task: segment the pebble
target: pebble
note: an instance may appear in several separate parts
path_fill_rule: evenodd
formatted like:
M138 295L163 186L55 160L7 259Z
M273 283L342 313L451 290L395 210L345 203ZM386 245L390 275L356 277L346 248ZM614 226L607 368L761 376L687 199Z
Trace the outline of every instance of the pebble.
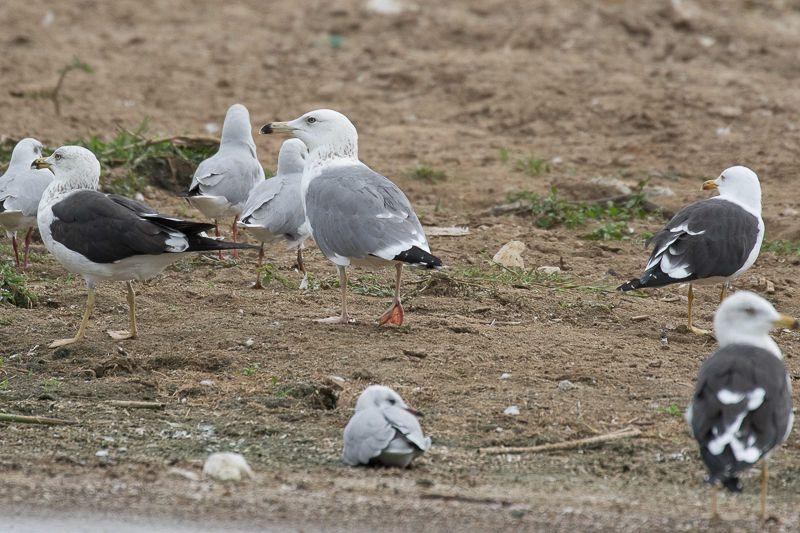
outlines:
M241 481L244 477L253 478L254 474L248 463L241 454L229 452L218 452L210 455L207 459L202 470L204 475L218 481Z
M501 374L499 379L503 380L507 380L511 378L511 374L509 373L505 373L505 372Z
M513 416L518 415L520 414L520 410L518 406L514 405L513 405L506 408L503 413L506 415L510 415Z
M214 381L210 380L203 380L198 383L202 386L206 386L210 387L214 386Z
M496 263L511 268L524 268L524 261L521 254L525 251L526 245L520 241L512 240L502 246L492 259Z
M571 381L567 380L563 380L558 383L557 387L560 391L565 392L575 388L575 386Z
M561 271L560 267L554 266L541 266L536 269L536 271L546 275L551 275L560 273Z

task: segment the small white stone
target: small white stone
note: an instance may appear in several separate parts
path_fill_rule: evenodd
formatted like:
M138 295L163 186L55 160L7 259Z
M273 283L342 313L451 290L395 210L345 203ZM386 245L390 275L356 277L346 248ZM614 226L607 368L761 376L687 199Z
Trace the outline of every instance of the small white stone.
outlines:
M107 457L109 454L108 450L102 449L104 450L98 450L95 454L96 457Z
M254 478L253 472L243 456L239 454L230 452L218 452L210 455L205 462L203 469L203 474L218 481L241 481L243 477Z
M48 27L52 25L56 18L54 12L50 10L48 10L44 15L41 20L41 25L44 27Z
M494 256L492 260L496 263L509 268L524 268L524 261L521 254L525 251L526 245L520 241L512 240L502 246L498 252Z
M399 14L405 10L403 3L398 0L368 0L365 7L372 12L384 15L395 15Z
M718 127L715 131L717 136L721 137L730 135L731 131L731 127L730 126L726 126L724 127Z
M134 196L134 199L138 202L143 202L145 201L145 197L144 196L141 192L137 192Z
M503 380L507 380L511 378L511 374L509 373L505 373L505 372L501 374L499 379Z
M520 410L518 406L514 405L513 405L506 408L503 413L506 415L514 416L520 414Z
M537 268L537 272L547 275L551 275L560 273L561 271L560 267L554 266L541 266Z
M567 380L563 380L558 383L557 388L561 391L563 392L568 391L574 388L575 388L575 386L571 381Z
M248 338L243 342L243 346L247 347L248 348L252 347L254 345L254 341L252 338Z
M205 386L210 387L214 386L214 381L212 380L203 380L198 383L202 386Z
M219 125L215 123L210 122L205 124L204 123L204 128L207 133L212 135L218 132L219 130Z
M703 47L708 48L712 47L716 42L716 39L710 36L703 35L698 38L699 42Z

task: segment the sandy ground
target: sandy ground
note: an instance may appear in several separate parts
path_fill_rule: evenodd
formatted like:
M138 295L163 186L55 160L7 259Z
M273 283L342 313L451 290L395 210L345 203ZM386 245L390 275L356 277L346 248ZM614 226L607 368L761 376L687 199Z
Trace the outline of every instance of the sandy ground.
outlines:
M0 425L0 515L21 531L39 516L65 516L64 528L90 513L98 526L124 518L131 529L150 519L162 529L227 526L238 530L359 530L736 531L756 529L757 477L747 477L744 495L722 498L723 521L710 523L703 468L680 415L688 401L699 364L715 347L713 340L684 334L685 287L651 291L646 298L617 295L612 288L638 273L646 258L639 239L595 243L579 238L592 228L538 230L526 216L489 216L486 210L521 189L545 193L552 184L575 198L603 197L590 178L602 177L669 188L675 195L653 198L668 211L703 196L701 181L736 163L749 164L762 178L767 239L798 239L796 175L799 145L800 5L787 1L648 1L428 1L395 16L370 13L361 2L242 2L180 1L58 2L8 0L0 5L4 30L0 39L0 134L12 139L32 135L53 146L93 135L110 138L118 126L133 128L148 116L152 135L205 134L208 123L219 126L226 107L237 100L249 106L255 126L324 106L347 113L360 129L360 158L401 185L426 225L469 225L469 237L431 237L431 248L457 273L471 267L493 271L487 260L508 239L524 241L526 266L563 265L563 284L522 287L507 283L431 284L423 273L406 276L407 325L381 330L372 322L390 302L388 297L350 294L357 325L331 328L311 321L337 311L338 291L317 286L305 293L273 281L265 291L252 291L254 254L236 264L184 259L157 280L137 286L141 338L116 344L102 332L125 327L126 311L122 286L102 286L87 341L57 354L45 346L76 329L85 296L82 281L66 274L38 243L29 279L42 301L30 311L0 306L1 410L77 420L79 425L55 427ZM408 471L349 469L339 463L341 433L359 391L376 381L393 387L426 415L423 422L435 445ZM800 529L800 442L795 432L771 462L769 531ZM765 252L737 286L763 292L769 279L776 289L767 295L781 311L798 315L796 259ZM479 454L478 448L496 445L523 446L586 437L630 426L643 435L587 450L516 456ZM237 450L248 457L258 477L247 484L225 487L197 477L208 452ZM40 93L56 84L57 71L76 56L93 67L95 73L71 72L63 87L61 117ZM147 201L165 212L200 217L166 191L148 188ZM793 380L798 379L798 333L778 333ZM698 321L709 328L718 293L711 287L700 292ZM167 405L160 412L115 408L107 400L159 400ZM516 169L515 160L531 155L549 160L549 169L534 177ZM308 254L308 269L325 282L335 271L313 247ZM421 163L444 172L447 179L432 184L412 178L410 170ZM258 137L259 157L273 169L280 138ZM291 255L278 248L268 253L287 279L297 282ZM389 272L355 272L361 285L390 284ZM656 216L630 224L637 234L658 229L664 218ZM520 408L518 417L502 414L510 404ZM345 378L341 390L331 385L331 375Z

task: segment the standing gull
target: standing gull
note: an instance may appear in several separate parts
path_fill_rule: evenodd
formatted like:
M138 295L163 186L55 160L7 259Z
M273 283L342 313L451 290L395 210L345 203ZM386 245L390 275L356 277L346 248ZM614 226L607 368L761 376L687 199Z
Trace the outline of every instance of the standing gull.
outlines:
M53 175L45 170L32 169L31 165L34 160L41 156L43 146L37 139L27 138L18 142L12 152L11 160L5 174L0 177L0 227L4 228L11 239L17 268L27 269L30 244L33 230L36 225L36 216L39 202L44 191L53 179ZM21 266L16 235L18 231L26 231L24 242L24 259Z
M714 317L714 326L719 348L701 366L693 399L686 413L686 419L700 447L701 456L709 471L708 481L713 485L720 483L731 492L740 492L742 488L738 475L762 459L760 517L765 519L768 472L767 456L771 450L786 440L791 430L793 421L790 379L782 359L781 350L768 334L773 327L799 329L800 325L794 318L780 314L763 298L747 291L741 291L731 296L721 304ZM716 485L712 493L712 513L717 516Z
M758 257L764 235L764 224L761 214L761 189L757 175L751 169L741 166L727 168L716 180L705 181L703 190L718 189L720 194L715 197L690 204L679 211L663 229L647 241L648 246L653 243L654 249L642 276L618 287L622 291L689 282L688 297L688 329L695 334L706 334L710 332L694 327L692 320L692 306L694 298L692 283L711 283L722 282L721 301L725 296L726 290L730 283L751 267Z
M396 392L386 386L372 385L363 391L356 402L355 413L346 426L344 432L343 462L351 466L373 464L381 464L385 466L407 467L415 457L423 454L430 448L431 438L424 436L417 417L422 416L419 412L409 407Z
M259 268L263 262L264 252L264 244L283 239L287 242L290 249L295 248L297 252L297 266L304 276L299 288L307 289L307 274L304 266L302 252L305 240L311 235L305 217L301 194L302 175L307 151L304 143L298 139L289 139L282 144L278 159L277 176L258 183L253 189L242 212L239 227L246 229L262 242L259 254ZM254 288L262 289L260 272L259 272Z
M86 308L78 331L74 338L57 340L50 344L51 348L71 344L84 338L88 321L93 309L96 285L102 281L126 281L130 328L128 331L107 331L114 340L135 339L137 332L135 298L131 280L145 280L155 276L187 253L238 248L256 248L250 245L225 242L206 237L202 234L214 225L186 221L161 215L144 205L117 195L108 195L97 191L100 173L100 164L92 152L82 147L64 146L54 151L50 157L36 159L32 164L37 168L50 170L55 178L43 194L37 219L39 231L47 248L67 270L83 276L88 288Z
M233 104L228 110L224 121L219 149L215 155L201 162L196 170L188 191L184 194L190 204L199 210L207 217L213 219L217 238L220 235L218 221L226 217L234 217L232 228L232 239L236 243L237 233L237 222L250 192L255 185L265 178L264 171L256 156L256 147L253 139L249 113L246 107L240 104ZM234 257L239 257L235 249L233 250ZM218 256L222 259L221 249Z
M351 264L394 264L396 269L395 293L392 305L378 320L379 324L403 324L404 313L399 293L403 264L429 268L441 268L441 260L431 254L423 229L407 198L394 183L369 168L358 159L358 134L350 119L335 111L324 109L309 112L290 122L274 122L261 127L261 133L283 132L291 134L304 142L309 151L302 179L302 200L313 238L324 255L338 267L341 291L341 315L319 321L330 323L351 323L346 306L347 267Z

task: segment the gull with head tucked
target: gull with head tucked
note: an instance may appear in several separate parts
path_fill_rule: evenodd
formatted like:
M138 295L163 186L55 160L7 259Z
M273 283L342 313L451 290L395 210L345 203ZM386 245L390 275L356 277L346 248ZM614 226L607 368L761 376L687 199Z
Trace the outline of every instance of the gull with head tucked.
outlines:
M397 393L389 387L373 384L363 391L356 402L355 413L346 426L344 432L343 462L351 466L379 464L386 466L407 467L415 457L424 454L431 446L431 437L425 437L418 420L422 414L409 407Z
M53 174L45 170L31 169L31 163L42 155L42 143L32 138L27 138L18 142L12 152L10 163L5 173L0 178L0 227L4 228L11 239L17 268L27 269L28 263L28 255L33 230L36 225L36 215L42 194L53 179ZM22 264L20 260L16 236L18 231L26 231Z
M692 319L692 310L694 295L692 284L722 282L722 289L720 299L724 299L728 285L753 265L759 254L764 235L764 224L761 214L761 187L757 176L751 169L741 166L727 168L717 179L705 181L703 190L719 190L719 196L693 203L683 208L668 222L666 226L647 241L648 246L651 242L655 246L641 277L621 285L618 290L623 291L688 282L688 329L695 334L706 334L710 332L694 327Z
M120 196L101 193L98 189L101 167L95 155L85 148L77 146L62 146L47 158L38 158L33 163L34 168L50 170L55 177L43 194L37 216L38 228L46 247L67 270L84 278L88 288L86 308L76 337L54 341L49 347L58 347L74 343L84 338L88 321L93 310L96 285L102 281L125 281L127 288L130 329L126 331L107 331L114 340L135 338L137 334L135 296L131 280L146 280L155 276L187 253L238 248L256 248L252 245L229 243L205 237L204 233L214 225L186 221L161 215L145 205Z
M234 217L232 228L232 240L236 242L238 229L236 224L253 187L265 178L264 170L257 158L255 144L253 139L249 113L246 107L240 104L233 104L227 111L223 125L219 149L215 155L201 162L197 168L188 190L183 195L192 206L196 208L207 217L213 219L217 237L219 237L218 221L225 217ZM233 253L234 257L239 257L235 249ZM222 260L222 250L219 256Z
M770 330L777 327L797 329L800 325L796 319L778 313L768 301L748 291L740 291L726 299L720 306L714 317L714 327L719 347L703 364L700 369L692 402L686 412L686 419L699 446L701 456L709 471L708 482L715 486L712 498L712 514L716 515L716 484L720 484L732 492L742 491L739 474L762 460L760 514L762 519L766 517L766 500L768 472L766 458L769 453L787 439L793 424L791 384L779 347L769 335Z
M298 139L288 139L282 145L279 153L277 172L275 176L259 183L253 188L242 212L238 226L248 231L262 242L259 254L259 268L263 262L264 250L264 243L271 243L278 240L286 240L288 247L297 249L297 265L303 276L300 289L307 288L307 274L304 266L302 252L305 240L311 235L306 222L301 196L302 175L307 151L304 143ZM261 289L261 272L259 272L254 288Z
M396 269L395 291L392 305L378 320L379 324L402 324L404 316L399 293L403 264L428 268L440 268L442 264L440 259L432 255L422 227L407 198L396 185L361 162L358 157L358 133L350 120L338 112L326 108L309 112L290 122L273 122L261 127L261 133L287 133L303 141L309 150L302 178L302 201L313 238L324 255L338 267L341 291L341 315L320 321L331 323L351 323L346 304L347 267L352 264L373 265L394 265Z

